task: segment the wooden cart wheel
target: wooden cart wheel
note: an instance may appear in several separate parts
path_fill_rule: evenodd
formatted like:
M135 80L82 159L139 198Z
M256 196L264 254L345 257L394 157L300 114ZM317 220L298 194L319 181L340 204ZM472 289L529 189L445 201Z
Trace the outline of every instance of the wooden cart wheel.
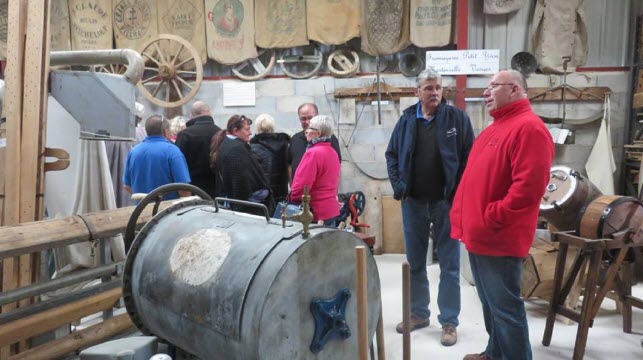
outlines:
M275 51L271 49L264 49L259 51L258 56L255 58L249 59L233 66L232 71L237 77L245 81L252 81L260 79L267 75L273 69L276 59Z
M127 69L127 65L121 64L106 64L108 65L103 65L99 67L95 70L96 72L114 74L120 75L124 74Z
M145 74L138 84L138 88L149 101L161 107L177 107L186 103L196 95L201 85L203 78L203 65L197 50L186 40L178 36L169 34L161 34L157 38L146 43L141 52L145 62ZM172 53L164 49L177 48L176 52ZM188 52L189 56L184 56L183 52ZM173 102L172 97L179 98ZM171 46L161 46L166 44Z
M309 78L317 74L319 71L323 62L323 54L319 48L315 46L301 48L303 53L298 55L282 55L278 62L280 65L283 72L291 78L300 79L304 79Z
M344 48L333 51L328 57L327 64L329 70L332 76L341 78L350 77L356 74L360 67L360 60L358 54L354 51L347 48Z

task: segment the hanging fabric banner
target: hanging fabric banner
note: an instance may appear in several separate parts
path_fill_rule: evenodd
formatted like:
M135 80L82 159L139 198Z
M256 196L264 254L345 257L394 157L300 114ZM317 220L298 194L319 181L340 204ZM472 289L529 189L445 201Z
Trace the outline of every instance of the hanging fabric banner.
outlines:
M581 66L585 64L588 51L588 38L585 15L583 8L583 0L537 0L532 25L532 38L533 54L537 58L541 71L546 74L563 72L563 56L571 56L571 61L568 68L568 72L573 72L577 66Z
M254 12L254 0L206 0L205 5L207 13L206 29L207 41L207 49L208 57L222 64L229 65L235 64L251 58L255 58L258 56L255 45Z
M507 14L518 10L526 5L524 0L484 0L484 8L483 12L486 14Z
M207 62L206 50L205 17L204 4L203 0L157 0L158 18L158 34L171 34L179 36L188 41L197 51L203 63ZM179 49L178 44L169 44L161 43L162 50L167 53L175 54ZM183 60L190 56L184 49L179 56L179 60Z
M451 41L453 32L452 21L453 9L451 0L411 0L410 11L410 38L412 43L418 47L438 47L448 45Z
M263 48L287 48L299 46L308 45L306 18L306 0L266 0L255 2L255 41L257 46Z
M111 0L69 0L69 7L71 31L72 50L96 50L113 49L113 44L112 40L113 34Z
M596 141L586 162L585 167L589 180L601 191L603 195L615 195L614 177L613 174L616 169L616 164L612 147L610 126L610 118L611 108L609 95L606 95L604 109L604 116L598 134Z
M158 35L157 14L157 5L156 1L150 0L113 0L113 19L114 33L116 48L127 48L141 51L143 46Z
M50 21L50 26L51 40L50 47L51 51L67 51L71 50L70 18L68 4L68 0L51 0Z
M354 0L307 0L306 4L307 20L307 27L308 39L327 45L333 45L342 44L360 35L360 3Z
M362 25L361 30L362 50L374 56L381 55L388 55L393 54L407 47L410 43L409 34L409 0L394 1L386 0L361 0L362 10Z

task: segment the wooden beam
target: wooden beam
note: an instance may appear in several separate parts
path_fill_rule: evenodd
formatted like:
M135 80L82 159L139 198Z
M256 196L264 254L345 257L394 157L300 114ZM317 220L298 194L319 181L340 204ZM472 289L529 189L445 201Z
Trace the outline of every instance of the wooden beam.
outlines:
M0 325L0 346L6 345L41 334L54 329L64 324L81 319L81 318L113 307L120 297L123 290L119 287L99 294L33 315L22 318L12 322Z
M98 344L116 335L127 331L133 329L134 325L131 320L128 314L121 314L85 329L73 332L65 337L51 341L9 358L9 360L45 360L54 359L65 356L72 352Z
M605 94L611 92L610 87L587 87L580 88L581 92L570 90L566 92L566 101L603 101ZM337 88L333 94L335 98L354 98L358 101L373 101L377 97L370 91L370 87L365 87L361 88ZM553 102L558 101L562 101L562 91L558 90L550 91L550 88L530 88L528 91L528 97L540 96L530 100L533 102L543 102L548 101ZM392 100L397 101L401 97L414 97L414 87L395 87L387 85L382 91L382 100ZM481 98L485 88L468 88L462 92L466 98ZM456 89L450 87L444 89L443 96L447 99L451 100L455 98Z
M457 50L468 50L468 18L469 14L468 9L469 5L468 0L456 0L456 12L457 46ZM466 95L458 91L455 96L455 106L464 111L466 110L466 104L465 99ZM458 75L456 78L456 89L467 89L467 75Z

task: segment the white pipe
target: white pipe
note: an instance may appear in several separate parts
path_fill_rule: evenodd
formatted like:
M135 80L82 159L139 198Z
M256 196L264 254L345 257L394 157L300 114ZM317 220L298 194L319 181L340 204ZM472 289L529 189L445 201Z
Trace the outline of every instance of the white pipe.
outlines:
M70 51L53 51L50 55L50 65L54 66L65 65L97 65L120 64L127 65L127 69L123 75L129 82L135 85L141 80L144 70L144 63L140 54L134 50L128 49L117 49L115 50L92 50Z

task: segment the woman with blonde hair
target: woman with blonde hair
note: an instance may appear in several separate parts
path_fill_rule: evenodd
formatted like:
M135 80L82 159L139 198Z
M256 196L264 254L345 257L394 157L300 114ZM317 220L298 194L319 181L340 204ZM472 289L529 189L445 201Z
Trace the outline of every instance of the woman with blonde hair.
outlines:
M186 128L186 124L188 120L187 117L181 115L175 117L170 120L170 128L171 136L170 140L175 143L178 133L179 133Z
M274 121L273 117L267 114L261 114L255 119L256 127L256 135L251 139L250 143L251 151L259 163L266 178L269 182L271 190L276 201L283 201L287 195L288 191L288 169L287 154L290 138L286 133L274 133Z

